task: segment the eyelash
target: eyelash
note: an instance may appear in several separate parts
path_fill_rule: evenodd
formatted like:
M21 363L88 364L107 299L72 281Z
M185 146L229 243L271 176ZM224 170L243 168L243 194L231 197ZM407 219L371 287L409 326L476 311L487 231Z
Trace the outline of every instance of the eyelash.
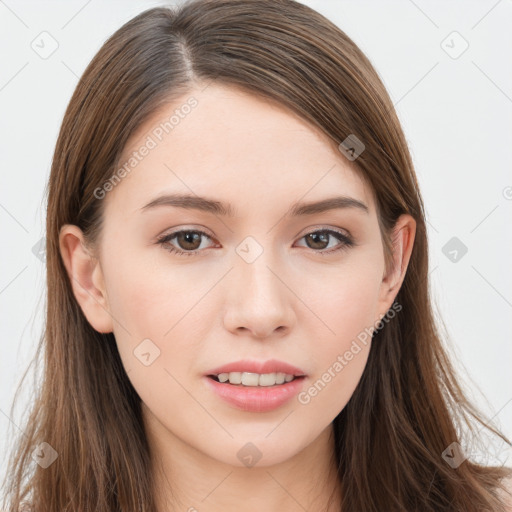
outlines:
M305 234L301 239L308 235L322 233L332 235L342 243L337 246L333 249L325 250L318 250L311 249L315 252L323 256L329 255L336 252L349 249L357 244L354 241L351 237L332 229L320 229ZM183 251L169 244L170 240L171 240L181 233L196 233L211 239L211 238L206 232L199 230L181 230L168 234L164 235L157 240L157 243L163 246L168 252L181 256L194 256L201 252L200 250L190 251Z

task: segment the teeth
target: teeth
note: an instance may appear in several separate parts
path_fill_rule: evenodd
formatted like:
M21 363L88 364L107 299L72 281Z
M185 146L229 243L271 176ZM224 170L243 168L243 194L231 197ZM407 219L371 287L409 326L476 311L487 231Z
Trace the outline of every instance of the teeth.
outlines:
M242 375L242 384L245 386L258 386L259 384L260 375L255 373L243 372Z
M253 387L260 386L264 387L282 384L286 382L290 382L294 379L293 375L282 373L278 373L260 374L248 372L232 372L228 373L222 373L217 376L219 382L223 383L228 382L235 385L240 384Z

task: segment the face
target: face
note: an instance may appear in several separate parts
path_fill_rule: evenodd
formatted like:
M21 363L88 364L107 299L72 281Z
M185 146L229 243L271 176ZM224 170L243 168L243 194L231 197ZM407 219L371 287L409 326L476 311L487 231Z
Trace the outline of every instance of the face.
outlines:
M96 266L89 281L98 289L94 305L85 295L79 299L90 324L102 332L113 331L128 376L142 400L146 417L162 435L176 437L209 457L238 467L250 441L262 455L259 466L275 464L297 454L325 432L350 398L364 370L370 346L369 330L391 306L403 276L385 276L383 249L373 195L344 156L315 129L285 109L233 88L212 84L204 90L195 90L163 108L134 135L125 148L121 165L139 152L128 173L103 196L105 221ZM306 205L340 197L352 199L329 209L312 208L294 211L296 203ZM187 195L206 209L186 207L185 199L171 204L164 196ZM167 134L160 125L178 109L181 114ZM230 374L220 378L244 379L242 384L221 383L208 376L216 373ZM279 385L280 373L295 375L293 381ZM192 108L182 108L192 96L195 100ZM199 197L215 202L215 207L199 201ZM410 244L398 256L408 258ZM258 388L244 385L259 382Z

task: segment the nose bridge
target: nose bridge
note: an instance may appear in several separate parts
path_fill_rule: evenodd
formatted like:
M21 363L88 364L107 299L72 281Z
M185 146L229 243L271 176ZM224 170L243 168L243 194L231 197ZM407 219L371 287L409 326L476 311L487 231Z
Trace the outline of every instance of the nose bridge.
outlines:
M233 264L234 268L231 274L227 292L227 298L226 327L232 329L245 328L260 336L268 336L276 329L290 327L292 306L289 300L289 291L283 282L283 278L279 276L282 266L275 256L275 252L266 244L261 243L253 237L248 237L237 246Z

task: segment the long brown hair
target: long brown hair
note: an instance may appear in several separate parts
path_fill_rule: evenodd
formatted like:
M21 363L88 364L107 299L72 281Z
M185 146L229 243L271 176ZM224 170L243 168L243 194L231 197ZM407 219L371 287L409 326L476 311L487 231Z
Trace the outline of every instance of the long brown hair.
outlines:
M387 266L391 265L391 230L400 214L409 213L416 221L415 241L407 273L396 299L404 310L375 333L365 371L350 401L334 420L335 444L343 511L504 511L498 494L509 468L480 465L467 459L455 469L441 456L451 444L462 441L460 428L475 429L478 424L510 444L466 399L445 352L429 298L428 252L424 208L406 141L389 95L369 60L343 31L311 8L292 0L192 0L176 8L151 8L126 23L105 42L82 76L68 106L57 141L48 186L46 251L47 271L47 310L45 328L36 354L43 364L43 377L33 405L11 459L5 487L8 511L15 512L23 501L32 502L34 511L154 512L155 508L149 452L142 421L140 398L125 373L112 332L104 335L91 328L75 298L59 250L59 230L63 224L76 224L93 245L101 234L102 204L94 191L113 175L129 136L162 105L211 80L277 101L325 133L336 147L351 134L363 142L366 148L353 163L375 194ZM45 442L59 453L55 462L44 469L32 461L33 450Z

